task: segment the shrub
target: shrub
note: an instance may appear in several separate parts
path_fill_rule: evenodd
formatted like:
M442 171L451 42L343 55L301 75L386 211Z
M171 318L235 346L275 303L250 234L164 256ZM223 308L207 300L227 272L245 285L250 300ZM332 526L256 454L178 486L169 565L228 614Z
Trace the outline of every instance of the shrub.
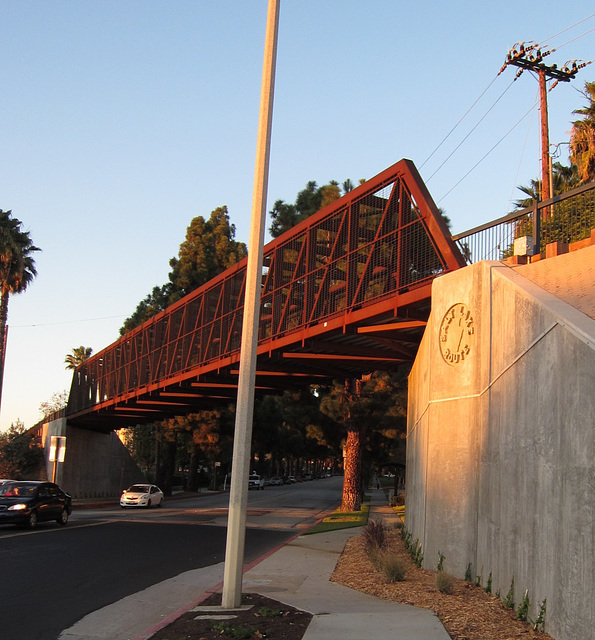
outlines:
M407 568L406 563L402 561L396 553L387 548L374 547L370 547L367 551L370 560L375 569L385 577L388 582L400 582L404 580Z
M363 531L364 541L365 547L368 549L376 547L381 549L385 547L387 543L387 530L382 521L369 520Z
M455 579L452 575L445 572L439 569L436 574L436 588L442 593L447 594L451 594L455 583Z
M387 553L383 560L382 569L382 573L389 582L400 582L405 579L406 571L406 564L396 555Z

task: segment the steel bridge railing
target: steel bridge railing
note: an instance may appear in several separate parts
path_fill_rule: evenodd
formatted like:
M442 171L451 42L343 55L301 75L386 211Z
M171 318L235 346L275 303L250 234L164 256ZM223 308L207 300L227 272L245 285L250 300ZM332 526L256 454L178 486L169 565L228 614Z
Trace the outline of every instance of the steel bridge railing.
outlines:
M591 182L543 202L535 202L532 206L511 213L501 218L452 236L468 264L484 260L501 260L514 255L514 239L526 236L532 237L533 243L533 253L545 255L545 245L554 242L569 243L579 241L589 237L595 225L595 182Z
M422 286L441 273L465 265L411 161L402 160L266 246L264 251L259 345L270 344L288 334L307 330L312 326ZM179 382L208 370L229 365L240 349L246 265L245 259L90 358L74 372L67 415L87 410L97 405L131 397L140 390Z

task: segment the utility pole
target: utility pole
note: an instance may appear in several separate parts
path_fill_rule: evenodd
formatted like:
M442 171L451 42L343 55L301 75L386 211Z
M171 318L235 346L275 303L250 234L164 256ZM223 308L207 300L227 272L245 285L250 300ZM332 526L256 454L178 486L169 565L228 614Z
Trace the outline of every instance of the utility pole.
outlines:
M568 82L575 78L577 71L589 64L575 61L567 61L560 70L555 63L548 67L542 60L557 49L542 51L539 44L531 42L526 43L522 42L517 44L508 52L506 61L500 71L501 72L509 65L519 67L515 80L526 70L534 72L538 76L539 86L541 121L540 131L541 137L541 167L542 179L541 200L546 200L554 194L550 180L549 139L547 96L547 79L555 79L552 89L559 81Z

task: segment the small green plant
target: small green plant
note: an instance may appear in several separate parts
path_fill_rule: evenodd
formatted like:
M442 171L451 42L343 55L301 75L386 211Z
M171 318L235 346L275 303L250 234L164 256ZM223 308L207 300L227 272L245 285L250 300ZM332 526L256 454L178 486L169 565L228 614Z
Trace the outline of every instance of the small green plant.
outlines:
M254 628L241 625L226 624L221 622L213 622L212 626L213 630L234 640L249 640L257 630Z
M544 599L540 606L539 612L537 617L533 625L533 631L540 631L544 632L545 630L546 601L546 599Z
M488 578L487 583L485 588L485 592L489 594L492 593L492 572L490 572Z
M284 615L283 611L279 609L273 609L263 606L257 610L256 614L261 617L280 617Z
M476 575L475 582L474 580L474 585L477 587L481 587L482 577L481 575Z
M528 590L526 589L520 604L517 610L517 618L525 622L527 621L528 613L530 602L528 594Z
M472 565L470 562L467 566L465 574L465 581L470 582L472 582Z
M512 579L510 588L508 593L504 601L504 606L508 608L514 609L515 604L514 599L514 576Z
M439 572L443 571L443 564L445 557L440 551L438 551L439 559L437 567L437 571Z
M412 548L411 552L411 556L414 562L418 568L421 568L423 561L423 549L421 544L419 540L416 540L415 544Z
M448 594L452 593L455 582L455 578L451 575L439 569L436 574L436 587L441 593Z
M401 530L401 537L404 543L405 548L409 553L411 549L412 535L406 528L407 527L403 527Z
M363 531L364 543L367 548L384 548L387 543L387 528L381 520L369 520Z

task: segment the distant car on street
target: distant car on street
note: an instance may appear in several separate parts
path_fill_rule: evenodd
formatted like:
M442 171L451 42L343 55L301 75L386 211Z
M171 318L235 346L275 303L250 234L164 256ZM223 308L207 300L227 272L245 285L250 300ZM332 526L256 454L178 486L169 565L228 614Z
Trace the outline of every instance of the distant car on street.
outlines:
M150 484L139 483L131 486L122 493L120 500L120 505L122 508L131 507L142 507L146 508L157 507L161 507L164 500L164 494L156 485Z
M265 482L264 483L264 478L257 474L251 474L249 477L248 489L259 489L263 490Z
M269 479L268 484L271 486L279 486L283 485L283 481L282 477L274 476Z
M72 510L72 503L71 496L63 491L58 485L50 482L28 481L9 481L0 485L0 524L14 524L24 526L31 529L36 527L38 522L54 520L61 525L66 525Z

